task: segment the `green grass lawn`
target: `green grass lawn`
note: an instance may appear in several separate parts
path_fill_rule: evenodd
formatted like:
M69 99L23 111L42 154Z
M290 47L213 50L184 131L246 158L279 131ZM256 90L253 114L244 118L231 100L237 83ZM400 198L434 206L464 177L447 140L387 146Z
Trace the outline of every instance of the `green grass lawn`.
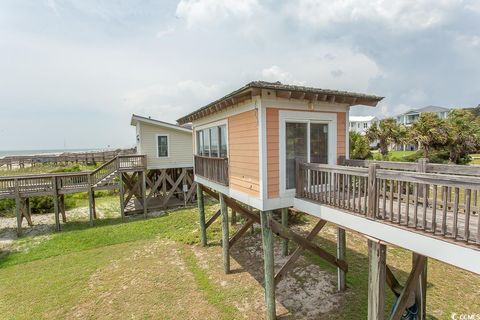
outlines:
M226 275L222 274L220 239L220 221L216 221L208 230L209 248L198 247L199 237L196 209L180 209L163 216L146 219L137 219L124 223L120 219L112 218L97 221L94 227L89 227L87 222L70 222L65 225L62 232L46 236L26 237L16 241L26 250L1 254L0 262L0 318L8 319L99 318L227 319L258 318L263 312L256 304L263 306L263 295L260 285L245 271ZM431 319L450 319L450 313L480 313L480 276L429 259L427 308ZM347 237L349 272L347 276L348 290L341 305L334 313L326 315L324 319L366 319L367 308L368 261L366 239L348 232ZM395 274L401 281L405 281L411 262L411 252L389 246L387 259ZM315 241L330 252L335 252L335 227L328 224ZM335 276L336 270L312 254L307 253L306 258ZM208 217L219 207L216 203L207 206ZM308 227L314 223L314 218L303 218ZM388 291L387 312L392 303L392 295ZM234 263L233 269L243 270Z

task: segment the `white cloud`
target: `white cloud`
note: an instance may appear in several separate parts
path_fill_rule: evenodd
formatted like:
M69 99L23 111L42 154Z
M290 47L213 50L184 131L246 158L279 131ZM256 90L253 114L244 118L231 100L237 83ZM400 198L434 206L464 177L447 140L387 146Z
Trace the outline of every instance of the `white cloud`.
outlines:
M218 23L223 21L226 19L234 17L241 18L247 18L252 16L256 10L260 9L260 5L257 0L244 0L240 1L236 0L181 0L178 4L176 10L176 15L180 18L185 19L189 27L199 24L205 24L209 25Z
M289 72L283 70L279 67L275 65L271 66L271 67L263 69L261 73L262 79L268 81L274 81L287 82L291 80L291 76Z
M448 20L452 9L461 7L462 0L399 0L393 1L373 0L343 0L339 1L321 0L297 0L289 3L285 8L285 13L296 18L299 22L304 23L318 27L328 27L336 23L349 23L361 21L376 21L386 25L393 29L410 31L429 28L442 24Z
M55 15L59 16L59 13L56 2L55 0L47 0L46 3L47 7L54 12Z
M161 83L134 90L128 93L125 99L126 108L133 112L167 121L173 122L181 116L203 105L195 105L201 103L207 104L222 95L220 86L213 84L206 84L201 82L190 80L186 80L171 84L165 84Z

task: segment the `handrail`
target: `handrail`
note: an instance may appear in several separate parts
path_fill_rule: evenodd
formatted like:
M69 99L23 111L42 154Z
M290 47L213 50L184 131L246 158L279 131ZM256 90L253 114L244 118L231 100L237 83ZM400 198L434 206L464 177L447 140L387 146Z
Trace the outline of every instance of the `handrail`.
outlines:
M448 240L454 240L459 243L480 246L480 176L418 172L387 169L381 169L379 163L371 162L368 168L306 163L298 163L296 197L339 208L380 222L391 223L436 237ZM426 168L418 166L419 171Z

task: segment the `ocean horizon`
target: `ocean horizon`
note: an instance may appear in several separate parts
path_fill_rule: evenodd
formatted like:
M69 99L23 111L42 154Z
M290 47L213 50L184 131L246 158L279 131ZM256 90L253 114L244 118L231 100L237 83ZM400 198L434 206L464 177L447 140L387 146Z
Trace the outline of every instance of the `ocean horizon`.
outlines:
M119 149L117 148L81 148L79 149L47 149L25 150L0 150L0 158L7 156L18 156L35 155L56 154L60 154L66 152L88 152L109 151Z

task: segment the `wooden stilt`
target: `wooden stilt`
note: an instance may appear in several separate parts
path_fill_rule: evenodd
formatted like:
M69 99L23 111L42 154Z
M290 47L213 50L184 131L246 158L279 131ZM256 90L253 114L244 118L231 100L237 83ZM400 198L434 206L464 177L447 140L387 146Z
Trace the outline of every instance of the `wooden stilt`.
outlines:
M59 205L59 197L58 192L57 181L56 177L52 177L53 185L53 192L54 212L55 218L56 230L59 231L61 230L60 222Z
M227 275L230 271L230 267L229 244L229 235L228 212L228 208L225 202L224 195L220 193L219 195L221 215L222 215L222 241L223 257L224 271Z
M288 228L288 222L289 212L288 208L282 208L281 211L281 218L282 226L286 228ZM288 239L284 239L284 237L281 241L282 255L284 256L288 256Z
M386 272L386 246L378 242L372 240L368 240L369 260L368 295L368 320L384 320L385 294Z
M33 226L33 224L31 216L31 211L30 198L26 198L25 201L25 216L29 225L29 226Z
M94 211L93 205L94 199L93 201L93 196L92 179L90 174L88 177L88 181L89 189L88 187L89 211L89 220L90 226L93 226L93 220L94 214L93 209Z
M16 206L15 204L15 209L17 220L17 236L21 236L22 234L22 224L21 205L21 201L19 189L18 180L15 179L15 200Z
M339 228L337 228L337 259L342 260L346 260L346 234L345 229ZM337 268L337 272L338 292L342 292L346 290L346 273L341 268Z
M276 319L275 292L274 265L273 238L272 230L270 226L270 221L272 217L271 211L261 211L260 213L261 221L262 239L264 258L264 276L265 298L267 310L266 313L266 319L271 320Z
M237 216L236 211L232 209L231 212L231 225L233 226L237 224Z
M418 313L417 320L426 320L426 300L427 278L427 267L428 261L427 257L422 256L415 253L413 253L412 260L412 264L414 267L417 263L418 259L425 259L424 266L423 264L423 269L420 274L415 291L415 299L418 309Z
M123 173L119 172L118 176L119 178L119 191L120 207L120 211L122 219L125 220L125 210L124 191Z
M67 222L66 217L65 199L65 198L64 194L63 194L59 196L59 206L62 217L63 224Z
M206 246L207 244L206 226L205 219L204 198L203 193L203 189L202 185L198 183L197 186L197 202L199 214L200 236L200 238L202 246Z
M142 171L142 187L141 185L142 191L142 199L143 213L145 218L147 218L147 203L146 190L147 186L146 179L146 172L144 171Z

